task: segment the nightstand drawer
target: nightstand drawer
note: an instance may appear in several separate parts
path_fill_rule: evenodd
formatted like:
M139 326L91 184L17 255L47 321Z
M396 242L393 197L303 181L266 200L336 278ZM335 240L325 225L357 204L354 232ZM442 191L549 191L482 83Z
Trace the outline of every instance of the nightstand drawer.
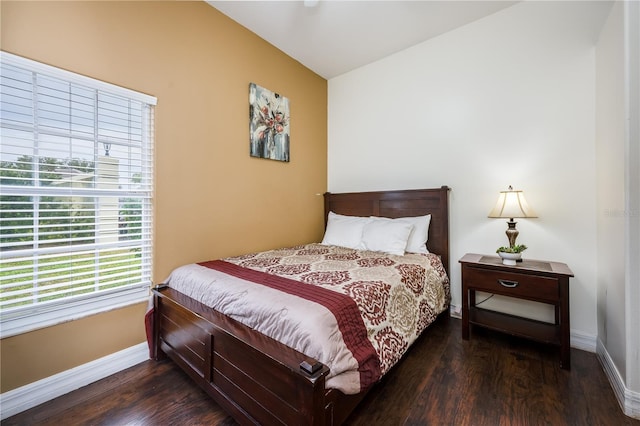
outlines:
M557 279L553 278L516 273L483 269L479 269L472 267L463 268L464 279L468 287L476 290L539 301L557 302L560 298L559 283Z

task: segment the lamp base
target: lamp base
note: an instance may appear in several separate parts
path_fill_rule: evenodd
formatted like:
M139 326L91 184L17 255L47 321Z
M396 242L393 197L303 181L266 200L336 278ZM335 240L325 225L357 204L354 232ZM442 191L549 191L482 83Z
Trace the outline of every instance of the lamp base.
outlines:
M516 228L517 221L516 223L513 218L509 218L511 219L507 222L508 226L508 230L507 228L506 233L509 243L510 247L514 247L516 239L519 234L519 232Z

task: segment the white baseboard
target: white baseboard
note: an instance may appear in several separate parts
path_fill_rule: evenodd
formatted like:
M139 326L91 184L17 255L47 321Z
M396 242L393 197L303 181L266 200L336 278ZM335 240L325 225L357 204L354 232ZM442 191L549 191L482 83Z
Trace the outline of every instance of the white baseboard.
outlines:
M570 347L589 352L594 353L596 352L597 342L597 336L585 333L575 330L571 330L570 335Z
M146 341L126 349L57 374L10 391L0 394L0 421L4 419L82 387L149 359L149 351Z
M640 392L631 391L627 387L616 366L602 342L598 338L597 345L597 356L612 387L615 395L625 415L640 419Z
M450 316L456 318L461 319L461 306L459 305L455 305L451 304L449 309L450 311Z

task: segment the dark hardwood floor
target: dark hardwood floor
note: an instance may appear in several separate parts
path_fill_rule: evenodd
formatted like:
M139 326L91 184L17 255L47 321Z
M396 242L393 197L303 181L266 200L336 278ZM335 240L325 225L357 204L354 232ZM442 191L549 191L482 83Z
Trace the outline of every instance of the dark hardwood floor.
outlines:
M469 341L461 340L460 320L442 317L426 331L405 357L370 393L347 421L350 425L640 425L640 421L624 416L595 354L572 349L572 371L559 369L558 349L534 343L474 327ZM150 360L5 420L2 425L205 425L236 425L234 421L197 387L170 361L156 362Z

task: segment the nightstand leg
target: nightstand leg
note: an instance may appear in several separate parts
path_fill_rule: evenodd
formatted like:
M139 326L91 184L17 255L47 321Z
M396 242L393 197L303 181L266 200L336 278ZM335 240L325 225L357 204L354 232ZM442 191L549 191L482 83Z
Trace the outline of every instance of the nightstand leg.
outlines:
M469 292L468 288L464 284L464 277L463 279L462 304L462 308L461 312L462 316L462 340L469 340Z
M561 334L560 361L560 365L562 369L570 370L571 366L570 357L570 326L569 303L569 286L568 279L560 280L560 330Z

